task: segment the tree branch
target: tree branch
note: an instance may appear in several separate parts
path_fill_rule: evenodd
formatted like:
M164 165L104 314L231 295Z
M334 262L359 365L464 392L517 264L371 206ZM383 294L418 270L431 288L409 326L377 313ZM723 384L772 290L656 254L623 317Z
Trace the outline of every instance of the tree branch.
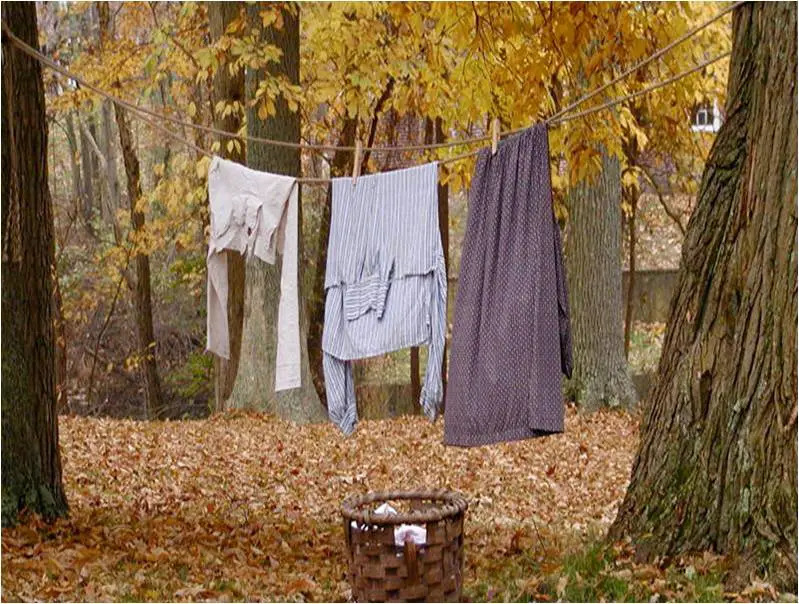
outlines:
M668 216L675 222L684 237L686 233L686 230L679 216L679 214L669 207L654 178L647 167L639 162L638 166L653 188L658 198L661 205Z
M370 130L367 145L368 148L372 147L376 134L378 121L378 117L384 106L392 94L395 83L394 77L390 76L388 81L386 87L377 102L375 106L370 126ZM371 151L367 150L363 156L361 167L361 172L365 173Z

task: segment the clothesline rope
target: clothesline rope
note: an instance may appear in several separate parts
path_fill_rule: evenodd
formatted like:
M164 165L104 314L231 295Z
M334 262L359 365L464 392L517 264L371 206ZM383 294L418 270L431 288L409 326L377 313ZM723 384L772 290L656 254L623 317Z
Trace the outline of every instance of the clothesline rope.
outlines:
M694 67L679 73L667 79L625 96L618 98L569 116L553 117L545 122L551 127L601 111L666 86L698 71L730 55L729 51L705 61ZM192 142L149 117L151 115L168 119L183 124L180 120L145 109L139 106L125 101L90 84L86 83L87 87L94 90L100 95L129 109L134 116L202 155L209 157L215 156L212 152ZM8 31L7 26L3 23L3 28L13 42L19 46L27 54L69 77L74 77L65 69L20 40L13 33ZM478 154L481 149L476 149L454 156L437 160L442 165L467 159ZM297 179L301 184L316 185L328 184L333 180L327 177L301 177ZM526 127L503 134L506 136L524 131Z
M49 67L99 95L135 112L171 122L178 125L229 138L262 143L280 147L312 150L321 152L330 151L354 151L356 146L344 146L301 143L245 135L179 119L147 108L118 97L94 85L68 70L50 58L17 37L3 21L2 25L3 31L16 46ZM569 112L665 54L673 48L695 35L748 0L741 0L723 9L709 20L698 25L653 54L638 63L610 81L575 101L546 120L546 123L560 123L562 117ZM362 151L381 152L398 152L432 150L476 144L490 140L490 135L439 143L385 147L378 146L362 147ZM502 138L524 131L528 126L499 133Z
M571 120L581 118L604 110L649 93L690 75L720 60L730 56L731 52L729 51L705 61L690 69L679 73L667 79L625 96L618 98L569 116L565 116L548 122L548 126L556 126ZM137 115L142 120L198 152L209 157L213 157L213 153L200 147L176 133L144 116ZM469 158L478 154L481 149L477 149L454 156L438 160L438 164L445 164L452 163ZM297 180L303 184L329 184L333 179L326 177L301 177Z
M620 98L614 99L576 114L561 117L555 120L548 121L549 126L556 126L571 120L581 118L605 110L653 91L666 86L692 74L720 60L730 56L732 52L728 51L705 61L690 69L679 73L665 80L656 83L650 86ZM165 127L143 116L138 116L140 118L202 154L212 158L212 153L200 147ZM437 160L440 165L457 162L477 155L482 149L477 149L454 156ZM329 184L333 180L328 177L299 177L298 182L305 184Z

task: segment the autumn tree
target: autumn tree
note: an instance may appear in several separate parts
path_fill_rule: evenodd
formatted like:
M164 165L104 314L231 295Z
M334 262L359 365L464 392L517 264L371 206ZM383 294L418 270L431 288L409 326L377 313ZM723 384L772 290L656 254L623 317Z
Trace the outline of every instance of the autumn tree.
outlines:
M141 366L144 379L146 412L149 418L159 418L163 416L165 404L156 359L156 344L153 323L153 310L151 290L150 256L142 249L135 249L134 254L135 273L134 292L135 320L138 342L138 354L137 363ZM128 117L121 105L115 102L113 107L123 158L127 183L128 200L132 230L133 245L141 246L145 228L145 214L142 208L142 193L140 164ZM101 44L113 34L108 3L101 2L97 4L99 16Z
M283 418L299 422L324 421L326 414L315 389L308 361L307 338L308 319L302 294L302 278L299 279L300 295L301 388L275 392L276 332L282 258L278 257L273 266L257 260L247 263L243 331L238 374L230 399L233 407L247 407L270 411ZM245 78L247 99L254 102L247 113L247 135L296 142L300 141L300 116L296 107L290 107L287 97L275 98L273 115L259 116L259 98L265 89L264 82L280 78L290 86L299 84L300 21L299 6L287 3L272 4L258 3L247 7L248 21L251 28L259 32L261 44L280 49L279 57L262 69L248 69ZM278 174L300 175L300 151L250 142L247 149L248 167ZM263 11L275 16L271 26L263 26ZM301 233L302 215L300 211L299 229Z
M629 535L644 555L653 556L708 549L737 556L745 571L770 571L776 583L795 590L797 579L797 265L796 253L797 187L796 5L788 3L748 3L735 9L726 119L711 152L686 237L655 387L642 428L640 448L633 468L630 486L610 534L614 537Z
M2 322L4 330L2 340L2 525L15 524L20 509L28 509L50 517L66 514L67 504L62 484L56 409L55 355L52 275L54 259L53 218L48 183L47 138L44 93L40 63L15 48L4 33L2 44L2 277ZM39 46L35 2L2 3L2 20L21 40L34 47Z

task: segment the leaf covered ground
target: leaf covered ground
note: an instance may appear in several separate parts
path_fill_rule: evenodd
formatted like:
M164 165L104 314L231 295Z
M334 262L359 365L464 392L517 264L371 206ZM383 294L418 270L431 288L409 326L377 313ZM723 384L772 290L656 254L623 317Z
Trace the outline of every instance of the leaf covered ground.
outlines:
M345 439L332 425L296 426L262 414L235 412L200 421L144 422L64 417L59 421L65 480L71 515L48 526L35 517L2 532L2 600L152 601L177 600L347 600L350 596L339 504L346 496L371 490L444 486L467 494L465 599L540 599L585 596L577 587L590 580L588 569L607 571L610 583L600 577L592 588L618 589L616 572L629 573L603 549L591 549L574 563L564 552L575 543L590 542L612 520L627 483L637 441L637 418L627 414L606 411L587 416L568 410L565 435L474 449L443 447L441 422L432 425L420 417L362 422L354 436ZM657 570L640 582L649 586L655 579L690 599Z

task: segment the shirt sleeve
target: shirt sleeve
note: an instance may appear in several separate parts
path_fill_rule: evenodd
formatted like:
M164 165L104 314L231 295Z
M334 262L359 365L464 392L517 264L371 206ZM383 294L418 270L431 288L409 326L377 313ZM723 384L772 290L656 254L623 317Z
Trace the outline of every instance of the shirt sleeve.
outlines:
M437 254L431 297L430 313L431 335L426 373L420 399L420 403L425 414L431 421L435 420L440 410L443 397L443 382L442 369L446 342L447 320L446 314L447 308L447 287L446 272L443 253L439 243L439 250Z

